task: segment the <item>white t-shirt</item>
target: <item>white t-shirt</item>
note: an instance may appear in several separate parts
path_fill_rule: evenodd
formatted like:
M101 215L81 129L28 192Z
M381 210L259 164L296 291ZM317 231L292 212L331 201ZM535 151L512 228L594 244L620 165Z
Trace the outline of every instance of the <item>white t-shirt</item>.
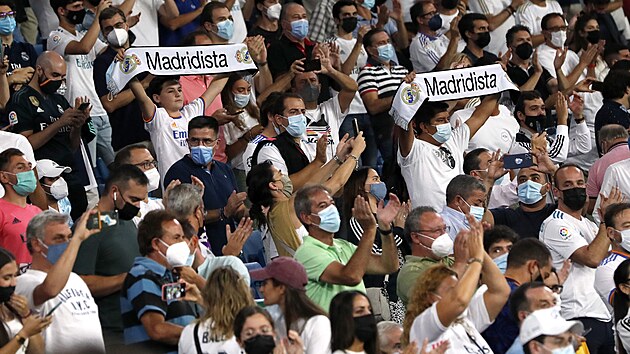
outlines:
M318 105L316 109L306 110L307 125L305 134L302 135L299 143L300 147L310 162L315 159L317 147L317 141L325 132L329 132L329 141L327 151L327 161L331 160L335 154L336 148L339 142L339 128L345 117L347 112L342 112L339 105L338 94L334 97ZM257 161L259 162L268 160L272 161L274 166L284 174L288 175L286 164L276 146L264 146L259 152ZM328 124L324 126L312 124L323 120Z
M419 73L428 72L434 69L442 57L446 53L450 40L446 35L442 34L435 38L430 37L422 33L418 33L412 40L410 46L410 58L415 72Z
M163 200L160 198L155 198L149 197L148 202L140 201L140 216L135 216L132 220L137 227L146 214L154 210L163 210L164 208Z
M9 338L13 338L23 327L23 324L17 319L15 318L11 320L3 323L4 326L7 331ZM29 344L29 339L27 338L24 344L19 347L15 354L25 354Z
M630 159L626 159L613 164L609 166L605 173L600 192L605 196L609 196L612 189L615 185L623 194L625 200L629 200L630 194L630 172ZM598 211L601 203L601 198L598 194L593 214L593 218L599 224L601 218Z
M158 19L158 11L164 3L164 0L141 0L139 1L135 1L132 11L132 15L136 15L141 12L140 20L131 30L136 37L133 46L159 46ZM120 6L125 0L113 0L112 3L115 6Z
M242 155L242 160L243 168L246 174L250 172L252 165L251 159L254 152L258 144L262 141L268 139L264 135L260 134L251 141L249 141L245 150Z
M613 308L611 304L612 297L611 297L616 287L615 286L613 275L618 266L629 257L629 255L621 252L613 251L603 260L597 268L595 274L595 289L611 314L613 314Z
M556 269L561 269L563 262L571 257L574 252L580 248L588 245L594 240L599 228L592 222L584 217L579 220L560 210L556 210L542 223L538 239L548 247L552 255L553 264ZM610 315L604 303L600 298L594 287L595 275L595 269L573 262L569 275L564 284L564 289L561 295L561 314L563 318L568 319L580 317L588 317L606 321L610 320Z
M616 332L619 337L619 341L620 343L626 351L626 352L630 352L630 310L624 319L617 321L615 326Z
M242 6L244 6L245 2L241 2L241 0L235 0L230 11L231 15L233 19L234 28L232 29L234 30L232 38L230 39L230 43L242 43L247 36L247 30L244 17L242 11ZM226 2L226 0L222 0L221 2Z
M26 160L31 163L34 169L36 165L36 158L35 160L33 149L30 143L26 137L20 134L13 133L4 131L0 131L0 152L1 152L9 148L15 148L19 150L23 153ZM0 199L4 196L5 192L4 188L0 184Z
M330 354L331 328L330 321L328 317L321 315L310 317L306 322L302 319L298 320L296 326L304 345L304 354ZM287 332L283 316L279 313L274 311L274 322L276 331L280 336L285 337Z
M235 337L233 336L226 340L217 340L217 338L213 338L211 319L199 323L197 334L202 353L197 352L194 337L194 328L197 324L196 321L189 324L184 328L181 334L178 345L178 353L185 354L213 354L217 353L234 354L241 354L241 349Z
M490 116L486 122L482 125L474 136L470 140L466 152L467 153L477 148L485 148L493 152L501 149L501 153L508 153L516 138L516 134L519 132L519 125L512 113L505 105L499 105L499 114L495 116ZM451 124L454 128L463 124L470 118L477 107L471 107L454 112L450 118Z
M505 54L507 50L506 37L507 31L516 24L516 20L514 16L508 16L508 18L500 25L491 32L491 40L489 45L484 49L498 56L501 53ZM467 3L471 12L480 13L489 16L493 16L497 15L511 4L511 0L472 0Z
M182 108L180 117L171 117L164 108L156 107L154 115L149 121L145 120L145 130L148 131L155 150L157 159L160 164L160 173L162 180L172 165L184 156L189 153L187 142L189 121L198 116L204 115L205 103L202 98L198 98Z
M532 35L538 35L542 33L541 21L544 16L550 13L558 13L563 14L563 10L558 2L554 0L546 0L546 6L540 6L535 4L528 0L517 9L516 16L517 22L521 25L527 26L529 28Z
M53 313L54 318L51 324L43 333L47 353L105 353L105 349L98 312L98 308L86 284L81 277L71 272L67 283L58 295L38 306L33 303L33 292L36 287L43 283L48 273L30 269L17 278L16 293L26 297L30 308L37 314L43 316L61 302L63 303Z
M239 128L232 122L223 125L224 136L226 145L231 145L235 143L238 139L245 135L248 131L259 123L257 119L250 116L247 111L243 111L238 118L245 127L243 130ZM243 170L245 169L243 162L243 151L232 158L230 161L232 168Z
M70 104L74 105L75 98L86 96L90 99L91 108L90 116L106 116L107 113L103 107L96 92L93 77L93 66L96 56L108 46L98 38L89 53L82 55L73 55L65 54L65 50L68 44L73 41L79 42L85 35L88 31L76 31L76 35L71 33L61 27L51 33L47 41L47 46L48 50L55 51L65 59L67 66L67 88L64 95Z
M578 154L574 156L569 155L569 156L565 161L565 163L574 163L584 170L589 170L593 164L599 157L599 156L595 139L596 136L594 127L595 117L597 113L603 104L603 95L599 92L593 92L591 93L580 93L581 97L583 98L584 104L583 114L585 121L590 133L591 143L591 151L585 154ZM577 130L576 124L572 124L569 134L569 136L574 137Z
M413 207L430 206L438 210L442 210L446 203L446 187L452 178L463 173L463 154L469 143L470 132L468 125L464 124L452 132L452 137L440 147L415 138L409 156L403 157L398 149L397 160L408 189Z
M334 36L334 42L340 47L340 58L342 62L346 61L355 45L357 39L353 38L349 40ZM357 62L349 76L354 80L357 81L359 72L362 67L366 65L368 56L363 46L361 46L360 53L357 59ZM363 114L367 112L358 90L348 110L348 114Z
M556 53L556 49L548 46L545 42L537 47L538 59L540 65L544 68L555 78L557 78L554 65L554 61ZM561 68L565 76L568 76L579 63L579 58L577 54L571 50L567 50L566 55L565 61ZM586 74L582 74L579 79L580 80L584 79Z
M426 337L429 342L428 349L444 340L448 340L450 344L448 349L444 354L459 354L464 353L485 354L492 353L492 351L487 343L480 333L492 324L484 300L483 295L487 290L487 286L483 285L476 292L473 296L466 311L456 320L447 327L440 322L437 311L437 302L417 316L414 320L410 330L409 342L423 343Z

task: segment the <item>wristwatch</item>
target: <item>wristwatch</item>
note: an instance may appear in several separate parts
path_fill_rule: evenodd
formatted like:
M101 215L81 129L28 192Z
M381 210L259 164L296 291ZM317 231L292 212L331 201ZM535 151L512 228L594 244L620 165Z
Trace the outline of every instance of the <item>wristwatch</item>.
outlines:
M17 341L20 345L24 345L26 340L26 338L21 336L19 333L15 335L15 337Z

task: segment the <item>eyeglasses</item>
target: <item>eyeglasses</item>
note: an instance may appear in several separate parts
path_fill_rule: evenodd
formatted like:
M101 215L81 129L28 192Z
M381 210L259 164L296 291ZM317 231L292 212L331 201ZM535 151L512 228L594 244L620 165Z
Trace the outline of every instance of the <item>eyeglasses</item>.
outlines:
M15 11L10 11L8 12L0 12L0 19L6 18L7 16L10 17L14 17L15 15Z
M418 230L417 232L429 233L433 233L435 234L439 233L441 234L445 233L449 233L451 229L451 227L447 225L446 227L430 230Z
M553 27L546 29L550 32L565 31L567 31L568 27L566 26L559 26L555 27Z
M145 161L134 165L134 166L147 170L154 168L157 168L158 164L159 163L155 160L151 160L153 161Z
M203 145L207 147L211 147L215 145L219 140L220 139L208 139L210 138L205 139L193 138L189 138L189 145L194 147L196 146Z
M548 287L553 291L553 292L557 294L561 294L563 290L563 285L557 284L556 285L552 285Z
M437 13L437 11L434 11L420 15L420 17L424 17L428 16L432 17L436 15Z

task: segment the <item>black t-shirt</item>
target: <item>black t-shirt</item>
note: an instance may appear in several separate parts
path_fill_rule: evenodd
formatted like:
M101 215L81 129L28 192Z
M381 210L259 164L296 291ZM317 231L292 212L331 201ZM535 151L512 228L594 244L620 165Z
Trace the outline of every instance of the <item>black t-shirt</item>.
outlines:
M9 65L8 72L12 72L14 70L19 68L30 67L35 68L36 65L37 55L34 48L31 44L27 43L19 42L14 41L11 46L5 46L5 55L7 55L9 60Z
M255 36L259 35L263 36L267 47L269 47L272 43L280 38L282 34L282 30L280 26L279 25L277 31L271 32L259 27L256 27L249 31L249 36Z
M535 69L533 66L530 66L527 71L510 61L507 66L507 74L514 83L520 87L525 84L534 73ZM547 99L551 93L550 92L547 85L549 80L553 79L553 76L543 67L543 71L534 89L539 92L543 100ZM517 101L521 91L510 91L511 98L513 102Z
M112 131L112 146L115 151L120 149L128 145L150 140L149 134L145 129L141 114L140 107L136 99L129 104L116 110L108 114ZM106 76L106 72L116 56L116 52L109 46L103 53L96 57L94 64L93 75L96 93L100 97L108 95L109 91L107 87ZM146 75L142 74L137 77L141 79Z
M499 60L499 58L495 55L491 53L484 50L483 52L483 56L479 58L480 57L477 57L469 50L467 46L466 46L462 52L462 53L467 55L471 62L474 67L478 61L483 59L483 61L487 63L490 62L495 62Z
M538 238L541 225L542 225L543 221L551 215L553 211L557 209L557 205L553 204L546 204L544 208L536 212L524 212L519 205L517 209L505 208L491 209L491 212L494 218L495 225L504 225L509 227L515 231L522 238Z

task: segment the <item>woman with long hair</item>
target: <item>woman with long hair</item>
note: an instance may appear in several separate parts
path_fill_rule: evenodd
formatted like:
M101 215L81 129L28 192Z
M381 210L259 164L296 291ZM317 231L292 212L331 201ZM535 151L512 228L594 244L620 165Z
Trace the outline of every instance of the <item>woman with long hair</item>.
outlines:
M245 79L245 75L241 73L234 73L229 76L228 80L221 93L221 100L224 108L232 115L238 116L235 120L222 126L226 145L226 154L230 162L237 181L238 188L241 192L245 190L245 168L243 160L243 153L247 147L248 143L256 137L264 128L259 124L260 112L255 99L252 98L251 91L251 84Z
M305 287L308 281L307 275L303 265L289 257L277 257L263 269L255 270L250 273L252 279L263 282L260 288L266 306L278 305L281 314L274 322L277 333L282 338L287 337L289 330L295 330L303 340L306 354L329 353L331 332L329 319L321 308L308 298Z
M337 294L332 300L330 306L330 315L332 339L331 340L331 350L333 354L356 353L377 354L379 350L376 319L372 313L372 308L368 297L363 293L359 291L345 291Z
M236 316L234 322L233 330L239 344L243 349L245 354L303 354L304 350L303 343L298 333L292 330L288 331L288 338L278 339L275 336L274 322L267 311L257 306L249 306L240 310Z
M625 354L630 352L630 319L628 310L630 306L630 259L625 259L617 268L614 273L613 277L615 285L615 290L613 296L614 319L617 338L617 348L620 354Z
M242 277L232 268L219 268L212 272L207 281L201 295L205 312L198 320L186 326L182 332L178 346L178 353L214 353L223 352L229 354L240 354L240 348L233 331L235 315L243 308L255 304L248 285Z
M304 236L309 235L306 229L300 222L295 212L294 205L294 191L293 184L289 176L285 175L270 162L266 161L253 166L246 179L248 196L252 204L249 211L250 217L260 225L267 225L279 255L284 256L292 256L301 244ZM336 194L342 188L357 165L358 158L365 148L365 141L361 134L352 143L351 151L343 160L329 161L307 182L316 184L321 183L329 190L331 195ZM347 136L339 142L338 152L347 148Z
M569 49L576 53L580 57L585 55L590 46L598 46L601 39L600 28L596 14L581 13L577 18L574 25L571 37L568 44ZM588 67L587 72L587 77L595 77L598 81L603 81L608 71L608 67L602 56L603 50L603 46ZM565 73L567 76L569 73Z
M352 208L356 197L360 195L367 201L372 212L377 220L378 226L372 249L373 254L382 254L380 229L390 229L389 225L393 223L391 228L398 251L400 268L404 263L403 255L411 252L403 252L400 247L404 247L403 239L405 218L409 211L408 203L403 203L395 216L385 213L377 213L378 207L382 207L387 196L387 188L375 169L368 167L363 167L353 172L344 187L343 194L343 216L348 225L347 240L358 246L363 234L363 230L359 223L352 215ZM398 272L386 276L378 275L365 275L363 279L370 296L373 288L376 297L381 293L388 301L390 318L385 318L401 324L404 317L405 308L402 302L398 297L396 291L396 283ZM391 202L400 203L392 193ZM383 309L376 309L378 314L383 313Z
M28 307L27 299L15 293L16 280L19 270L14 256L6 249L0 247L0 318L2 322L0 326L0 353L45 353L44 341L41 333L51 322L52 316L42 317L32 314Z
M462 231L457 235L455 247L468 250L468 266L460 277L455 271L443 265L437 265L430 268L418 278L409 302L403 327L404 331L402 339L403 345L412 342L420 343L426 339L433 344L447 339L451 345L447 353L483 352L488 354L492 351L480 333L492 323L507 301L510 294L510 289L502 273L483 248L483 226L470 215L466 215L471 230ZM484 286L477 288L481 273Z

